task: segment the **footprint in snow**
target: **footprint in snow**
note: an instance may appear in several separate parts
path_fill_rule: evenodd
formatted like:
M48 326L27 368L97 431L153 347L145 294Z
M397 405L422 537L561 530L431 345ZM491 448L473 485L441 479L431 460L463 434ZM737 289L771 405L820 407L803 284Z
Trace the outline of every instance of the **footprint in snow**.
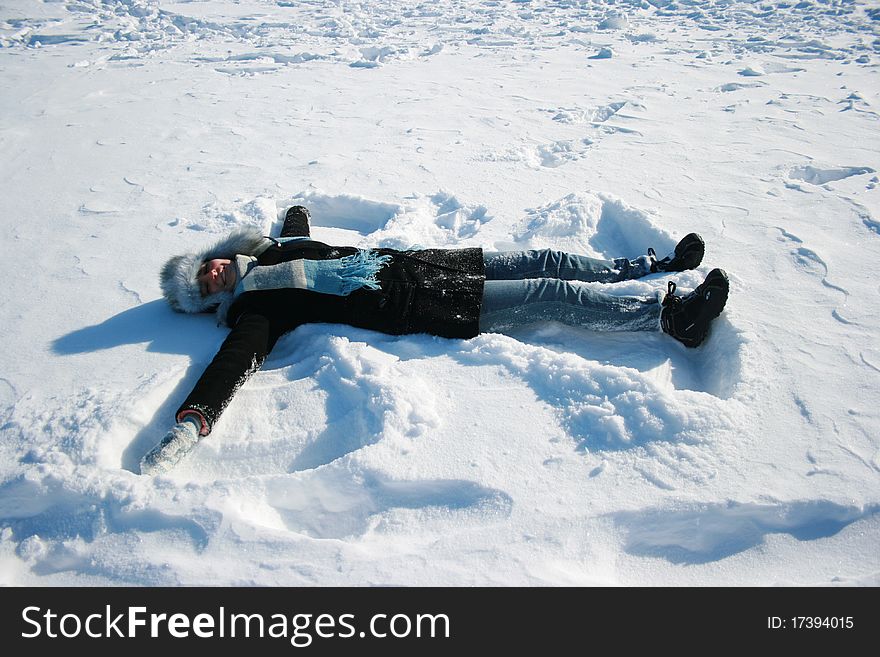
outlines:
M293 477L272 477L265 481L264 500L275 511L273 521L277 518L283 525L278 528L320 538L341 538L364 535L372 528L374 518L407 509L446 518L458 512L463 512L462 522L471 517L482 523L486 517L508 517L512 511L513 501L507 493L469 481L452 479L392 480L377 473L348 465L309 471Z
M544 109L543 111L552 114L552 120L564 124L587 124L585 123L597 124L604 123L619 113L623 108L629 104L635 107L641 107L639 104L626 101L618 101L607 104L591 108L564 108L566 107Z
M787 534L801 541L812 541L833 536L848 526L859 521L872 519L880 510L877 505L849 506L833 503L826 500L802 500L767 504L755 503L734 503L696 505L689 509L642 509L611 514L612 520L626 531L625 551L631 555L658 557L677 564L701 564L720 561L726 558L763 544L769 534Z
M825 168L815 167L811 165L806 165L791 169L789 173L789 177L794 179L803 181L812 185L820 186L831 182L841 180L853 176L876 172L873 168L867 167L835 167Z

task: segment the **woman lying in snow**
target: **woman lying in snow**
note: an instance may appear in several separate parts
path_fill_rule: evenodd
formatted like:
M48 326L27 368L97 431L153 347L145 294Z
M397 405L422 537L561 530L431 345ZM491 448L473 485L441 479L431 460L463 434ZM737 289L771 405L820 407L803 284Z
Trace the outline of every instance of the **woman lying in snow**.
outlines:
M693 292L679 297L670 281L667 293L648 298L612 296L567 281L610 283L639 278L655 272L677 272L698 267L704 254L704 241L694 233L685 236L668 256L658 260L652 248L636 259L601 260L549 250L489 253L479 248L410 250L370 249L332 246L310 239L307 208L298 205L288 210L280 238L265 237L254 227L237 230L208 250L170 258L160 274L164 296L176 312L198 313L216 310L219 321L232 328L229 335L176 414L177 425L141 461L142 474L166 472L207 435L239 387L259 368L281 335L307 322L341 323L391 334L426 333L449 338L471 338L482 332L502 332L531 323L551 320L598 331L662 331L691 348L703 343L712 320L720 314L728 297L728 278L723 270L715 268Z

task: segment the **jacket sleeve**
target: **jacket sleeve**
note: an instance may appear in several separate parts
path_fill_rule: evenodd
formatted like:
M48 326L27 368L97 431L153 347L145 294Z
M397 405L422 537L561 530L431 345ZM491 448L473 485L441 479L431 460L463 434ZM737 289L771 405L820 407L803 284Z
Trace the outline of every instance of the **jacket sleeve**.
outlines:
M255 371L261 366L282 333L268 315L257 313L246 313L241 315L210 364L203 373L190 394L177 411L176 416L178 420L189 411L196 411L203 420L202 434L207 435L236 392Z

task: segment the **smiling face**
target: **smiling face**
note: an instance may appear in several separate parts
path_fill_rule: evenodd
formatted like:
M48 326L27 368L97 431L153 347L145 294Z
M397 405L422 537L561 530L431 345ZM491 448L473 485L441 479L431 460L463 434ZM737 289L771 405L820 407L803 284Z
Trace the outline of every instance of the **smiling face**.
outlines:
M209 261L204 262L199 269L196 278L199 285L200 292L203 297L223 291L231 291L235 286L237 274L234 266L232 266L231 260L225 259L214 259Z

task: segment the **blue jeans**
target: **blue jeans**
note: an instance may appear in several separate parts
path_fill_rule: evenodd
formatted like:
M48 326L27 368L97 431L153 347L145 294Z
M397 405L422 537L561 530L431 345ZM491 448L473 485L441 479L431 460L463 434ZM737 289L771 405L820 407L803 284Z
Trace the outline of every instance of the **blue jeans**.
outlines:
M597 331L659 331L661 306L657 297L612 296L581 285L574 285L568 281L611 283L640 278L650 273L651 260L647 255L631 260L623 258L603 260L546 249L517 252L484 252L486 275L480 321L480 332L505 332L518 327L542 321L553 321Z

